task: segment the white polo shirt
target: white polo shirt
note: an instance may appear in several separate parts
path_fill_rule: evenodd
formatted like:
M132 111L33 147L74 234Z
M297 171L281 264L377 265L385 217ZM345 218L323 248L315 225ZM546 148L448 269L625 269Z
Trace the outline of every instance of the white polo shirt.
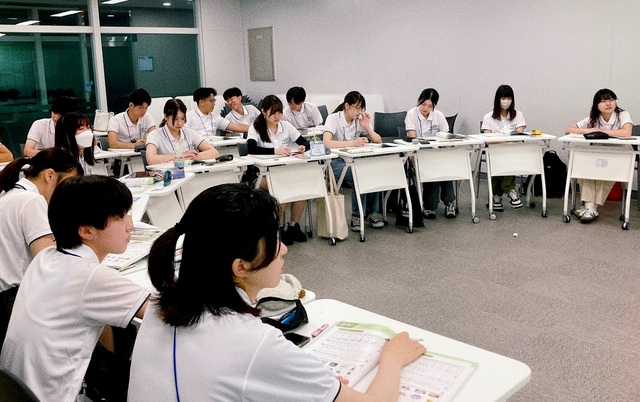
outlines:
M432 110L426 119L420 111L417 106L408 111L405 120L405 126L406 130L414 130L416 133L416 137L434 137L439 132L448 132L449 128L448 123L443 113L438 110Z
M41 251L33 260L24 276L16 298L0 360L0 365L4 366L27 384L37 397L44 401L75 401L95 346L105 325L126 327L149 295L148 291L124 277L118 271L101 264L91 248L82 244L77 248L60 252L53 246Z
M508 117L501 116L500 120L493 119L492 116L493 112L489 112L484 116L482 125L481 130L489 130L494 133L503 132L509 132L514 131L518 128L522 127L525 128L526 124L523 113L516 109L516 115L514 119L509 121Z
M614 113L613 112L608 122L600 115L597 121L597 128L604 130L616 130L622 128L625 124L629 123L633 124L629 112L624 110L618 114ZM588 128L590 121L590 117L587 117L576 124L578 128Z
M300 112L294 111L288 106L284 109L282 120L289 122L297 129L304 128L314 127L322 124L322 116L318 108L315 104L307 102L303 102Z
M32 242L43 236L51 234L47 213L48 206L46 200L39 192L36 186L29 179L23 178L16 183L16 188L0 194L0 224L3 228L3 234L0 238L0 284L0 292L7 290L19 285L22 281L24 273L32 260L32 256L29 246Z
M285 338L280 330L263 323L255 316L233 313L217 316L207 312L196 326L184 328L178 328L176 332L176 373L180 399L184 401L230 401L327 402L334 401L340 389L339 382L328 368L324 367L319 359L306 353ZM155 304L150 304L137 337L132 358L128 401L147 401L176 400L173 359L174 327L163 323L159 317Z
M243 115L239 114L232 109L225 117L228 121L247 125L251 125L257 116L260 115L260 111L256 107L252 105L243 105Z
M35 149L41 149L53 147L55 146L55 124L51 118L43 118L33 122L27 135L27 139L34 140L37 144Z
M198 133L188 128L183 127L180 131L180 139L175 139L168 129L166 125L148 134L147 141L147 146L150 144L156 146L158 155L165 155L176 154L180 150L184 152L191 149L198 151L200 144L205 140Z
M261 139L259 134L253 124L249 127L247 140L255 140L258 146L264 148L273 148L273 149L289 145L289 142L294 143L300 136L299 131L290 123L285 121L281 121L278 125L278 129L276 133L269 131L269 137L272 142L266 142Z
M195 131L203 137L216 135L218 129L223 131L227 129L228 125L231 123L228 119L224 118L217 114L211 113L204 115L196 106L196 108L187 112L186 117L186 122L185 127Z
M155 126L155 122L149 113L147 113L134 124L130 119L126 111L116 115L109 120L108 127L108 131L116 132L118 141L126 143L130 143L134 140L143 139L147 137L147 131L151 128Z
M357 138L362 133L367 134L365 129L360 125L358 119L354 119L351 124L347 123L343 110L329 115L325 123L325 131L328 131L332 133L332 139L335 141L351 141Z

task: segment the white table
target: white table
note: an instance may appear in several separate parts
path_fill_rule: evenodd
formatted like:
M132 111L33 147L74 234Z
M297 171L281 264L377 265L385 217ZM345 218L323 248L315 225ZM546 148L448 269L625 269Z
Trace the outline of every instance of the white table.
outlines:
M243 138L241 134L237 136L209 136L203 137L205 140L220 152L220 154L232 154L236 159L239 155L237 148L238 144L245 144L247 140Z
M546 189L543 159L543 149L548 147L551 140L556 139L554 135L546 134L532 135L528 134L520 135L506 135L501 133L472 134L470 137L481 140L485 143L486 147L483 151L486 155L487 163L489 217L492 221L496 219L496 215L493 211L493 197L491 181L491 176L541 175L542 185L542 206L541 217L547 217L546 202ZM534 180L531 180L527 193L527 202L530 207L535 207L535 202L532 202L530 197ZM479 154L476 163L476 176L479 173L481 154Z
M396 189L404 189L406 195L409 211L413 210L404 168L405 164L411 153L415 152L416 147L410 145L388 144L381 144L381 147L371 146L371 152L351 153L351 149L347 148L332 149L331 151L345 160L345 166L338 181L338 188L340 188L349 167L351 169L359 212L360 218L360 242L365 241L363 208L360 195L368 193L381 192ZM407 229L408 234L413 232L413 216L409 213L409 225ZM386 224L386 198L385 196L382 208L383 217Z
M480 139L470 138L452 141L444 140L433 140L426 144L415 144L406 142L400 139L394 141L395 144L412 145L418 149L411 157L414 164L416 175L416 183L450 181L468 180L471 194L471 214L473 223L478 223L479 219L476 214L474 179L471 158L473 152L479 151L484 142ZM422 186L417 186L422 211L424 205L423 201ZM456 199L458 193L456 187Z
M144 164L142 161L141 153L137 152L133 149L127 149L109 148L108 151L113 159L119 159L121 162L120 170L117 174L118 177L122 176L124 164L129 166L129 173L134 172L141 172L145 170Z
M286 157L274 155L248 155L240 158L253 163L260 171L260 175L256 183L256 188L259 187L262 177L266 180L269 192L283 204L297 201L324 198L325 205L329 205L325 176L328 161L338 156L334 154L327 154L320 156L310 156L309 150L302 155L297 155ZM329 245L336 245L336 240L333 236L334 218L327 207L327 214L329 218ZM307 233L312 236L311 223L308 224ZM311 222L311 214L307 208L308 221ZM334 180L331 169L329 169L330 179Z
M211 164L186 164L184 168L185 172L195 174L194 178L180 188L181 198L185 210L193 199L204 190L210 187L227 183L239 183L247 166L252 164L252 162L241 158L235 158L230 161ZM174 167L173 162L147 166L148 169L163 171Z
M319 299L305 305L310 323L295 331L306 336L310 336L312 332L324 324L331 324L341 320L354 322L379 324L387 326L396 332L407 331L411 337L422 339L422 343L430 350L434 352L472 361L478 363L478 367L456 396L455 402L484 402L505 401L530 381L531 369L525 364L507 357L409 325L359 308L339 301L328 299ZM362 390L369 384L362 380L355 389Z
M185 178L181 179L173 179L171 183L165 187L162 181L157 182L150 186L136 187L129 187L134 197L138 195L146 195L150 197L145 211L152 225L159 227L164 230L166 230L176 224L181 218L184 211L184 202L179 191L180 187L196 177L194 173L186 173ZM122 181L128 177L128 175L120 179Z
M563 144L563 148L569 153L569 162L567 168L567 181L565 187L565 192L563 208L563 220L566 224L571 220L568 210L568 203L569 189L574 179L586 179L621 182L626 184L627 189L625 200L622 206L623 210L621 216L623 230L627 230L629 226L631 188L637 151L632 149L631 145L640 145L640 137L629 137L625 140L616 138L612 138L605 140L586 140L582 134L569 134L557 139ZM572 191L573 208L575 206L575 191ZM609 145L607 146L590 146L592 145Z

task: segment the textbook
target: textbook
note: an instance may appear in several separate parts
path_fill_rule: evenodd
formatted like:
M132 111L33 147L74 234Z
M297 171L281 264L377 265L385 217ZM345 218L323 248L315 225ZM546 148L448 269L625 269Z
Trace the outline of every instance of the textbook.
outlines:
M130 267L134 264L148 255L152 244L151 242L134 242L129 243L124 253L120 254L107 254L103 261L104 264L119 271L124 270Z
M381 325L340 321L330 327L302 349L308 353L320 359L336 376L340 376L349 381L349 386L360 391L365 391L375 375L383 345L396 333L389 328ZM400 383L399 401L447 402L452 400L477 367L477 363L428 351L416 360L402 369Z

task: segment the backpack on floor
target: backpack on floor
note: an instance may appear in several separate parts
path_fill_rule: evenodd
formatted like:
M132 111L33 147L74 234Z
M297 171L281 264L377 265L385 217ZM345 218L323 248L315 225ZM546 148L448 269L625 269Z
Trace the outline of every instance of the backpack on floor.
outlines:
M567 176L567 166L559 157L555 151L549 150L543 155L543 161L547 194L547 198L562 198L564 195L565 187ZM542 195L542 184L540 175L536 175L534 183L534 194L540 196ZM528 187L530 177L524 185Z

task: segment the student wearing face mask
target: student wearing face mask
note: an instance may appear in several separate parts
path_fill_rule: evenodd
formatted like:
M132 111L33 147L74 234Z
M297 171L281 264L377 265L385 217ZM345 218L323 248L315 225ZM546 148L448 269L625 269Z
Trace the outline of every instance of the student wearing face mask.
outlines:
M76 159L81 164L86 175L92 174L93 167L95 163L94 153L95 139L90 127L90 123L87 116L74 113L68 113L61 117L56 126L55 141L55 146L67 149Z
M515 99L513 89L508 85L501 85L497 90L495 95L493 111L486 114L483 119L481 130L484 133L502 133L509 134L513 132L523 132L526 125L524 117L521 111L515 109ZM523 205L516 189L515 176L492 177L493 203L493 211L503 211L502 195L507 194L510 204L512 208L521 208Z
M160 124L158 129L150 133L147 139L146 154L148 164L159 164L172 161L176 158L183 158L186 160L200 160L213 159L219 157L219 152L196 132L190 129L185 127L187 109L183 102L179 99L170 99L165 104L163 112L164 118Z
M593 99L590 115L577 123L572 125L565 130L565 134L575 133L584 134L600 131L615 137L628 137L632 135L633 123L629 113L617 106L617 96L612 90L604 88L596 92ZM615 183L610 181L580 179L579 182L582 207L572 212L583 223L589 223L598 218L597 208L604 204L611 189Z
M366 100L358 91L352 91L345 95L344 101L327 118L323 135L323 141L326 149L350 147L361 147L370 142L375 143L382 143L380 135L374 131L370 124L371 120L370 114L365 112ZM361 194L361 200L365 213L366 219L372 228L384 228L384 222L380 213L380 193ZM351 231L360 231L360 218L355 191L351 191L351 198L352 204ZM340 177L345 166L345 160L341 158L331 159L331 166L336 178ZM349 168L344 178L343 185L348 188L354 189L352 173Z
M439 99L439 94L434 88L428 88L422 91L417 101L417 106L408 111L405 120L405 126L408 138L435 137L438 132L449 132L449 127L447 121L443 113L435 109ZM455 218L456 214L455 195L452 181L444 181L442 182L429 182L423 183L424 204L423 215L424 219L435 219L438 205L438 195L445 206L445 218Z

